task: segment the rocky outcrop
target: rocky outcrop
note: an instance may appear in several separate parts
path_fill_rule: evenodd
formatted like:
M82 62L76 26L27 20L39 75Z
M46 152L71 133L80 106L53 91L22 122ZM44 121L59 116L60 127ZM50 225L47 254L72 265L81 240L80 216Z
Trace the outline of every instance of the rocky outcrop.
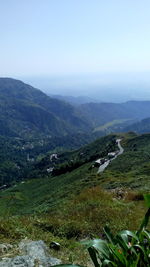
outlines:
M62 262L58 259L51 257L50 256L48 253L48 249L44 242L42 240L38 241L32 241L26 240L19 243L19 250L22 255L21 256L17 256L13 258L2 258L2 260L0 262L0 267L47 267L57 265L61 263Z

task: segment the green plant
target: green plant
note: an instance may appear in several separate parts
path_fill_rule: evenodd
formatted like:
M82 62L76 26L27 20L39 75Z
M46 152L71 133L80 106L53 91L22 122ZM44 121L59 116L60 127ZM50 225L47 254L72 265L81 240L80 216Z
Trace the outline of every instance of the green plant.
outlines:
M144 197L149 208L145 215L139 230L135 232L126 230L120 232L115 236L113 236L110 230L107 226L104 229L105 235L107 239L106 241L101 239L96 239L88 241L83 242L89 253L95 267L113 266L116 267L146 267L150 266L150 232L146 228L148 224L150 215L150 195L145 195ZM71 266L74 267L78 265L61 265L61 267Z

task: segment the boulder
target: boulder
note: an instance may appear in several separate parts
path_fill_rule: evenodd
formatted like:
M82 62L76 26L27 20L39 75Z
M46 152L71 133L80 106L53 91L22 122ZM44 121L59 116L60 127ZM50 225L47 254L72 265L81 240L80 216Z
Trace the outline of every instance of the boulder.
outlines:
M3 258L1 262L0 260L0 267L47 267L56 265L61 264L61 261L58 259L51 257L50 256L48 253L48 249L44 242L42 240L38 241L32 241L26 240L20 242L19 247L20 252L24 255L20 256L17 256L13 258Z

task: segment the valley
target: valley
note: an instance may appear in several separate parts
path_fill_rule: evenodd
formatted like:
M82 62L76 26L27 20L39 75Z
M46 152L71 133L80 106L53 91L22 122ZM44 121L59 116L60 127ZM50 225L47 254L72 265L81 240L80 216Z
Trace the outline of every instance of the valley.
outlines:
M150 267L150 36L149 32L150 20L150 1L123 1L53 0L12 1L0 1L0 162L0 267Z
M0 204L2 214L3 212L6 198L8 197L8 202L12 197L12 205L9 212L12 214L22 214L27 212L31 213L34 211L51 209L53 207L57 207L57 203L60 203L66 199L70 199L70 196L74 196L85 188L89 188L95 186L99 186L110 191L116 188L123 188L139 192L148 192L150 184L149 175L149 153L150 135L137 136L133 134L127 135L112 135L103 137L84 147L71 152L65 152L54 154L50 154L42 158L37 162L32 163L28 171L28 176L23 178L21 182L1 191ZM98 158L102 158L102 163L98 163ZM120 147L120 141L119 136L122 140L122 144ZM34 209L34 200L36 204ZM50 172L46 171L51 168ZM35 196L33 199L33 193L34 192ZM17 209L20 205L21 209ZM117 150L119 146L120 151ZM38 203L38 198L40 202Z
M34 240L42 239L48 244L53 241L59 242L62 247L61 252L51 251L51 253L67 263L71 261L86 265L86 255L79 244L79 240L103 237L103 228L106 224L111 225L113 233L123 229L135 230L139 224L146 210L142 194L149 193L150 189L150 134L148 130L149 117L150 102L134 101L120 104L106 103L90 103L73 106L65 102L53 98L46 95L39 90L16 80L2 78L0 82L0 162L0 235L2 242L17 243L26 238ZM134 131L138 127L139 123L144 132Z

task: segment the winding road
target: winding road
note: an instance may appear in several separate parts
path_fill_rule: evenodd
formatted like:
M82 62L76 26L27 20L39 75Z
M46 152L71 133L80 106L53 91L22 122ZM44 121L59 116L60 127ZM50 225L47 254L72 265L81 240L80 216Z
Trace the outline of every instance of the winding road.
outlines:
M121 145L121 140L123 139L117 139L116 142L118 146L119 150L119 153L116 155L118 156L122 154L123 154L124 150L122 146Z
M119 152L112 158L107 160L107 162L106 160L104 164L100 165L100 166L97 173L102 173L110 163L112 160L116 159L119 155L123 154L124 150L122 146L121 145L121 140L123 139L117 139L116 142L118 146L119 150Z

